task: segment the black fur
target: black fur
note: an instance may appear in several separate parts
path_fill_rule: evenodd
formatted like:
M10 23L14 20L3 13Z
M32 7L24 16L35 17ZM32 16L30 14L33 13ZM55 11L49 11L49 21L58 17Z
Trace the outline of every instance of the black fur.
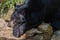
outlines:
M59 30L60 28L60 1L58 0L25 0L25 2L21 5L15 5L15 10L12 15L11 18L11 20L14 20L15 19L16 26L14 26L13 31L14 36L16 36L19 35L18 36L24 33L25 30L29 28L36 27L41 23L44 21L51 24L53 27L55 31L55 29ZM23 32L21 34L21 32L22 30ZM23 28L25 29L20 29ZM23 26L23 24L24 24L24 25ZM17 34L17 33L18 33L19 34ZM20 30L21 30L21 31L20 31Z

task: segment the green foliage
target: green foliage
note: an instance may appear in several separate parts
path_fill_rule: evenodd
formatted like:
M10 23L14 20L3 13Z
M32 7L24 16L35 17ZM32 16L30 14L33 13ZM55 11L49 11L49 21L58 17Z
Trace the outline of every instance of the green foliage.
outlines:
M17 3L18 4L19 3L20 4L24 1L22 0L3 0L2 4L1 2L0 5L0 16L4 14L4 13L8 11L8 9L13 9L14 8L14 4Z

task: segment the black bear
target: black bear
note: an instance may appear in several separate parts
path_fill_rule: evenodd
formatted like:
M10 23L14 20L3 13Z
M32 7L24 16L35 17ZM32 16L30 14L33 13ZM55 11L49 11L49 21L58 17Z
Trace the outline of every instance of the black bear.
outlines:
M53 26L53 30L59 30L60 28L60 1L58 0L25 0L25 2L21 5L15 5L15 10L12 15L11 17L11 21L14 20L13 34L14 36L18 37L24 33L25 31L26 30L34 27L35 28L36 27L44 21L51 24Z

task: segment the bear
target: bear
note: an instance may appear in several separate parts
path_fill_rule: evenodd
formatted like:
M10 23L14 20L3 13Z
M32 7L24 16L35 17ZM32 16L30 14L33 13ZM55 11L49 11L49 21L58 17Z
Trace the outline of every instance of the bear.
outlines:
M21 5L16 5L15 3L15 10L12 15L11 18L10 22L11 21L13 21L14 25L13 30L13 35L17 37L21 36L26 30L33 28L37 28L37 26L41 24L43 21L47 23L50 23L53 27L54 32L55 31L60 29L60 8L59 4L60 6L60 1L58 0L25 0L25 2ZM20 32L22 31L22 33ZM21 28L21 31L20 30Z

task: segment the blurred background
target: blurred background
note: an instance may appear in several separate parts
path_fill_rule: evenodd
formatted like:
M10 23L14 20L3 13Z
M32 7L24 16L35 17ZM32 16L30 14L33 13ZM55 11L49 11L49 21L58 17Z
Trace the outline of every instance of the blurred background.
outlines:
M9 19L11 14L12 13L14 9L14 4L16 3L17 4L21 4L25 1L23 0L0 0L0 18L7 19Z

